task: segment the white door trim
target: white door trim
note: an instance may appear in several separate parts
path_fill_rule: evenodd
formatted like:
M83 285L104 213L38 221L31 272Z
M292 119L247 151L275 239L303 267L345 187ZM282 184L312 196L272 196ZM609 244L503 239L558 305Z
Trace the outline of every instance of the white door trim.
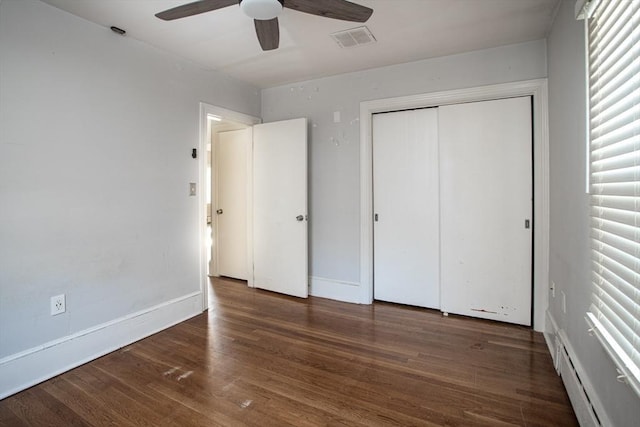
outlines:
M360 287L361 291L360 302L364 304L371 304L373 300L373 196L372 117L374 113L416 108L432 107L452 104L522 96L533 96L533 126L534 138L533 147L534 175L534 215L533 314L533 326L536 331L544 331L545 314L548 304L549 203L548 172L548 120L547 79L532 80L400 97L360 102L360 109L360 186L361 204Z
M198 223L199 241L200 261L200 287L202 299L202 311L208 310L208 287L209 281L207 273L208 265L207 255L206 222L207 216L206 195L204 190L206 186L207 152L207 145L211 140L211 128L208 121L208 115L217 116L224 120L236 122L250 126L260 123L262 119L202 102L199 105L200 114L199 123L200 127L199 138L198 184ZM248 224L252 224L252 213L253 209L250 196L247 205ZM248 282L249 286L253 286L253 275L250 269ZM252 232L248 228L248 247L251 247ZM249 255L248 264L252 266L253 262L251 257L252 251L248 251ZM252 141L247 150L252 154ZM252 157L250 153L247 161L249 165ZM248 176L248 180L252 183L252 176ZM248 188L248 194L252 194L252 189ZM249 175L253 167L248 167ZM214 165L214 159L212 159L212 168Z

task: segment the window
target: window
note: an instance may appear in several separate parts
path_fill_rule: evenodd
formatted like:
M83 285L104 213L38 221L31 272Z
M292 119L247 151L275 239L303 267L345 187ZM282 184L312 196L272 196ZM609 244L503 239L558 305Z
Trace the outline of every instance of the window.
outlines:
M585 7L588 59L590 184L593 298L587 318L592 330L617 365L620 380L627 382L640 396L640 0L591 0Z

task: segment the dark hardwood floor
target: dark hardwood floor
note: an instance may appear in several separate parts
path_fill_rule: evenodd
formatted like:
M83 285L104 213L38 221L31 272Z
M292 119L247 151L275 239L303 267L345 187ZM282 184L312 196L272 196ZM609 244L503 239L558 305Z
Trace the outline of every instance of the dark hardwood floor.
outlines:
M210 311L20 393L0 401L0 425L17 426L129 425L154 426L242 426L392 425L471 426L570 426L578 425L559 377L555 374L543 336L527 328L454 316L444 317L438 312L381 303L366 307L316 298L302 300L252 289L232 280L214 279Z

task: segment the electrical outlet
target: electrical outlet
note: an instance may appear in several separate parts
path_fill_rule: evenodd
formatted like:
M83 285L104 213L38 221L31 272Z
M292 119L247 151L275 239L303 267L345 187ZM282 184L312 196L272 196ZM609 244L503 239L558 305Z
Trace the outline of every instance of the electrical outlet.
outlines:
M61 295L55 296L51 298L51 315L57 315L65 312L66 310L66 301L65 296L66 295L62 294Z
M555 294L556 286L555 282L552 279L550 283L550 289L551 295L554 299L555 298Z
M561 300L562 306L562 311L565 315L566 313L566 295L563 290L562 292L561 290L561 296L562 302Z

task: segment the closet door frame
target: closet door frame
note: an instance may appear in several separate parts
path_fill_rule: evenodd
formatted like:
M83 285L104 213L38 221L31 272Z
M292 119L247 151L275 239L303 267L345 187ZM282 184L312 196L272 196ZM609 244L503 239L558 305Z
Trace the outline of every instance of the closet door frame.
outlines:
M360 167L361 221L360 304L371 304L373 300L373 183L372 118L374 113L387 112L407 109L433 107L470 102L525 96L532 96L533 130L534 218L533 225L533 330L544 332L545 328L545 315L548 305L549 203L548 166L548 101L547 78L525 81L438 92L360 102Z

